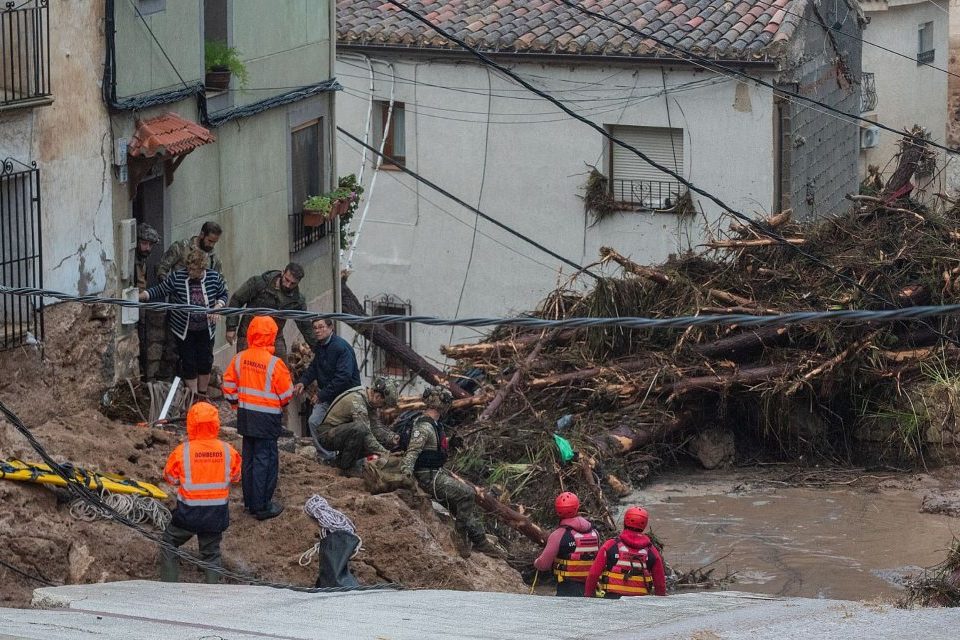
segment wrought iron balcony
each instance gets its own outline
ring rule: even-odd
[[[43,287],[43,273],[40,196],[40,172],[34,164],[26,165],[7,157],[0,165],[0,282],[11,287]],[[43,299],[0,294],[0,351],[23,345],[38,346],[44,335],[43,312]]]
[[[678,181],[636,180],[613,179],[611,182],[613,198],[619,203],[638,209],[669,209],[676,205],[679,196],[687,190]]]
[[[327,221],[315,227],[305,225],[303,211],[298,211],[288,216],[289,223],[290,245],[289,251],[292,254],[305,248],[326,237],[330,230],[331,223]]]
[[[878,100],[875,83],[875,73],[861,73],[861,113],[872,111],[876,109]]]
[[[16,2],[8,0],[0,11],[0,52],[2,56],[0,70],[0,107],[22,106],[49,103],[51,94],[48,0],[22,0]]]

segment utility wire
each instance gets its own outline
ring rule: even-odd
[[[295,585],[265,581],[253,576],[230,570],[218,565],[193,557],[190,553],[163,540],[160,534],[147,530],[113,508],[63,467],[55,461],[20,418],[0,400],[0,411],[13,427],[25,437],[31,446],[55,474],[61,477],[66,483],[66,489],[77,498],[94,506],[109,515],[110,519],[133,530],[143,537],[154,542],[163,549],[194,565],[203,569],[213,571],[224,577],[255,585],[311,593],[362,591],[388,589],[401,589],[401,585],[389,583],[350,587],[303,587]]]
[[[127,0],[136,13],[148,31],[152,39],[156,43],[164,57],[185,88],[191,88],[186,82],[176,67],[163,46],[158,39],[147,21],[134,1],[135,0]]]
[[[47,586],[60,586],[40,576],[31,574],[1,559],[0,560],[0,565],[21,576]]]
[[[381,325],[403,323],[436,326],[491,327],[504,326],[539,329],[568,328],[596,328],[619,327],[631,329],[683,329],[694,327],[736,325],[741,326],[779,326],[815,322],[886,322],[915,320],[920,321],[925,318],[960,315],[960,304],[922,306],[873,310],[856,309],[827,311],[802,311],[773,315],[729,314],[683,316],[660,318],[626,316],[608,317],[575,317],[553,320],[529,316],[459,318],[449,319],[420,315],[396,315],[390,314],[363,316],[341,313],[329,313],[249,307],[212,309],[193,305],[159,302],[135,302],[123,299],[91,295],[78,296],[55,291],[28,287],[11,287],[0,285],[0,295],[47,297],[90,305],[101,304],[161,311],[175,311],[222,316],[267,316],[295,321],[329,319],[359,325]]]
[[[601,277],[588,269],[564,257],[525,235],[517,231],[505,224],[493,218],[432,182],[406,167],[403,163],[381,152],[344,129],[338,126],[338,131],[363,147],[381,157],[386,161],[394,165],[401,171],[411,176],[418,181],[435,190],[484,219],[505,231],[517,237],[554,258],[599,281]]]
[[[894,306],[892,302],[867,288],[852,278],[839,272],[831,265],[814,255],[790,243],[781,235],[767,225],[756,221],[723,202],[720,198],[698,187],[678,173],[655,161],[635,147],[624,142],[602,127],[582,116],[549,94],[535,87],[521,78],[511,70],[496,62],[452,33],[430,22],[427,18],[412,10],[397,0],[385,0],[390,4],[424,24],[470,53],[486,65],[493,67],[522,86],[550,102],[572,117],[585,124],[613,143],[633,153],[652,166],[675,179],[692,191],[706,198],[762,234],[789,248],[797,254],[822,267],[839,279],[849,284],[866,295],[879,301],[888,306]],[[933,329],[940,337],[960,346],[960,342],[943,333]],[[560,1],[589,15],[594,14],[567,0]]]
[[[852,114],[815,99],[773,84],[742,71],[727,68],[704,56],[696,54],[668,42],[652,34],[639,29],[630,24],[584,8],[572,0],[557,0],[565,5],[595,19],[614,24],[634,34],[650,40],[686,58],[681,59],[698,61],[701,65],[718,73],[726,73],[735,75],[770,89],[777,95],[786,95],[823,108],[836,114],[883,129],[908,139],[917,144],[927,144],[950,153],[957,153],[956,149],[951,148],[934,141],[913,135],[880,122],[856,114]],[[421,20],[446,37],[456,37],[445,33],[424,18]],[[391,4],[402,6],[394,0],[386,0]],[[419,15],[404,7],[405,11],[419,17]]]

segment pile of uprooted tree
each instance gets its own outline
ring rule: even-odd
[[[550,522],[551,497],[565,488],[579,492],[598,521],[610,524],[607,497],[621,495],[663,461],[692,454],[709,467],[755,455],[850,460],[871,443],[868,462],[917,460],[960,441],[954,411],[960,411],[960,352],[956,317],[938,318],[890,322],[826,322],[753,328],[724,325],[682,329],[591,328],[536,331],[498,328],[479,343],[445,346],[442,353],[457,362],[455,374],[485,377],[480,390],[469,396],[457,387],[454,469],[496,492],[502,501],[530,505],[535,519]],[[737,220],[701,252],[677,256],[658,266],[640,266],[611,248],[601,250],[601,261],[620,272],[588,284],[573,281],[545,298],[531,315],[546,318],[633,316],[654,318],[735,313],[762,315],[838,309],[881,309],[957,302],[960,297],[960,208],[943,196],[938,207],[922,207],[903,189],[926,153],[921,146],[905,142],[895,175],[871,195],[856,195],[848,213],[806,222],[793,221],[788,211],[757,222],[779,240]],[[566,416],[558,433],[571,442],[579,457],[565,464],[553,438],[557,420]],[[403,400],[400,409],[417,407],[415,397]],[[442,380],[440,372],[428,371],[423,377]]]

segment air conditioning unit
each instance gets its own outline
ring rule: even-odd
[[[879,143],[880,139],[880,128],[874,124],[866,127],[862,127],[860,131],[860,149],[868,149],[876,147]]]
[[[118,239],[118,262],[120,277],[123,281],[132,282],[134,277],[135,255],[137,240],[137,223],[135,219],[125,219],[120,221],[119,220],[117,233]]]

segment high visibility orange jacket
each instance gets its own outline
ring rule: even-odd
[[[224,373],[222,390],[226,398],[237,411],[237,428],[240,435],[263,438],[279,438],[283,408],[288,404],[293,394],[293,383],[288,369],[283,360],[273,355],[277,329],[277,325],[271,317],[257,316],[250,323],[247,333],[249,347],[234,356]]]
[[[219,414],[214,406],[205,402],[198,402],[191,407],[187,416],[187,440],[179,445],[169,456],[164,469],[164,478],[168,483],[177,487],[178,504],[173,516],[173,524],[190,531],[215,533],[225,530],[229,524],[228,505],[230,484],[239,482],[242,462],[240,454],[230,445],[218,439],[219,426]]]

